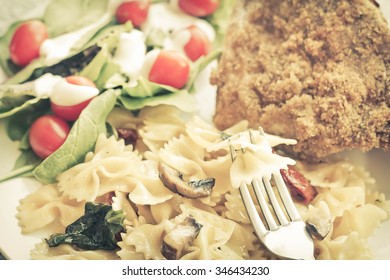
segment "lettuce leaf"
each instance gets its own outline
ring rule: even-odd
[[[114,24],[112,15],[107,14],[108,0],[51,0],[43,16],[40,20],[44,21],[48,28],[50,39],[76,30],[94,24],[89,31],[82,35],[72,47],[68,57],[64,60],[81,52],[92,45],[88,44],[98,33],[107,26]],[[35,70],[39,68],[41,69],[46,68],[43,57],[38,58],[23,68],[17,66],[11,61],[8,47],[15,29],[23,21],[16,21],[0,39],[0,65],[4,71],[11,78],[6,82],[9,84],[14,84],[23,82],[29,79],[33,79]]]
[[[163,94],[168,93],[170,93],[178,91],[176,88],[151,82],[146,79],[142,77],[141,77],[137,80],[137,84],[134,86],[130,86],[126,83],[123,87],[123,93],[127,94],[132,97],[137,98],[145,98]]]
[[[118,98],[118,104],[126,109],[130,111],[135,111],[143,108],[147,106],[167,105],[171,105],[176,107],[186,112],[194,112],[198,109],[196,100],[194,96],[185,90],[180,90],[182,91],[178,91],[150,97],[144,98],[135,98],[128,95],[121,94]]]
[[[233,11],[237,0],[222,0],[224,1],[220,1],[220,5],[216,11],[211,15],[206,18],[206,20],[212,24],[216,31],[216,39],[214,45],[217,48],[221,47],[228,28]]]
[[[33,171],[34,176],[40,181],[44,183],[52,183],[56,182],[56,176],[73,166],[83,161],[86,154],[93,149],[98,136],[101,133],[106,133],[106,119],[107,117],[114,107],[117,99],[118,91],[111,89],[104,92],[92,100],[87,107],[83,110],[78,119],[73,125],[67,138],[62,146],[55,152],[47,158],[39,165]]]
[[[48,28],[49,37],[55,37],[65,33],[71,32],[93,23],[98,19],[101,18],[106,11],[108,6],[108,0],[54,0],[49,3],[42,19],[44,21]]]

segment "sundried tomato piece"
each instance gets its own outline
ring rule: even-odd
[[[310,203],[314,198],[317,194],[317,191],[314,186],[312,186],[308,179],[305,178],[297,169],[290,165],[286,171],[284,168],[281,172],[283,178],[286,184],[289,188],[292,196],[297,200],[306,204]]]
[[[117,128],[118,136],[118,137],[124,139],[126,145],[131,145],[135,146],[136,143],[138,139],[138,134],[136,130],[134,129]]]

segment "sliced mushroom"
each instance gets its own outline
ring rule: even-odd
[[[183,179],[183,174],[173,168],[162,162],[159,162],[158,166],[159,176],[164,186],[172,191],[181,195],[188,198],[197,198],[206,197],[210,195],[213,188],[215,184],[215,178],[209,178],[193,181],[188,182]]]
[[[165,258],[170,260],[174,260],[178,259],[181,255],[182,251],[186,249],[195,240],[199,233],[203,225],[199,224],[193,217],[189,216],[183,222],[179,224],[163,238],[161,252]]]
[[[331,214],[328,205],[323,201],[318,204],[318,207],[309,206],[309,218],[306,222],[306,226],[311,235],[318,240],[323,240],[329,233],[332,227],[332,223]]]

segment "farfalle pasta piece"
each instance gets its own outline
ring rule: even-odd
[[[230,150],[230,146],[233,146],[235,150],[246,150],[257,151],[262,150],[266,152],[272,153],[272,148],[278,145],[284,144],[287,145],[293,145],[297,143],[296,140],[292,139],[283,138],[278,136],[266,134],[261,130],[254,130],[250,129],[248,130],[239,132],[232,135],[225,135],[225,137],[221,137],[221,141],[207,148],[208,151],[214,151],[223,149]]]
[[[287,169],[289,165],[295,164],[295,161],[287,157],[283,157],[272,153],[261,150],[254,151],[248,150],[243,153],[238,153],[231,167],[230,172],[230,177],[232,184],[233,188],[239,188],[241,183],[244,182],[249,185],[254,179],[261,180],[265,178],[271,179],[272,174],[280,172],[281,169]]]
[[[373,187],[376,181],[370,176],[368,172],[364,171],[361,167],[354,165],[347,161],[343,160],[339,161],[317,164],[303,164],[302,162],[298,163],[299,169],[311,183],[313,185],[317,187],[328,188],[356,187],[357,186],[364,188],[369,187]]]
[[[207,149],[210,152],[220,150],[235,150],[233,155],[234,159],[230,171],[230,179],[233,187],[238,189],[242,182],[249,184],[255,179],[262,180],[262,178],[266,178],[270,179],[273,173],[278,173],[282,169],[287,169],[288,165],[294,165],[295,161],[290,158],[281,156],[273,152],[273,150],[265,134],[261,131],[248,130],[248,131],[237,133],[213,145]],[[276,144],[292,144],[296,143],[295,140],[267,136]]]
[[[125,146],[123,140],[117,141],[114,137],[106,138],[104,134],[101,134],[97,141],[94,153],[89,153],[86,157],[86,161],[71,168],[61,174],[57,177],[60,190],[71,198],[81,201],[94,201],[97,197],[120,188],[124,188],[128,185],[126,176],[134,172],[134,166],[137,166],[142,161],[138,154],[131,151],[131,147]]]
[[[138,218],[136,211],[131,203],[127,197],[127,193],[121,192],[119,191],[115,191],[115,195],[112,199],[112,209],[115,211],[122,210],[125,216],[124,225],[125,226],[129,225],[133,225],[134,221]]]
[[[136,177],[129,178],[129,183],[132,189],[129,193],[128,198],[133,202],[140,205],[153,205],[161,203],[173,197],[173,193],[166,189],[161,182],[158,177],[153,178],[143,177],[139,175]]]
[[[240,225],[232,221],[209,212],[198,209],[182,203],[181,208],[184,216],[192,216],[199,223],[203,225],[203,226],[198,236],[193,242],[193,246],[200,248],[198,259],[227,259],[228,257],[221,253],[226,247],[226,250],[236,248],[237,250],[234,256],[229,254],[229,258],[233,259],[239,259],[243,258],[243,255],[250,254],[247,252],[253,248],[252,244],[254,236],[252,232],[245,234]]]
[[[387,213],[383,210],[376,206],[372,204],[365,204],[365,205],[358,207],[345,211],[344,215],[340,219],[340,220],[334,228],[332,236],[333,238],[344,235],[348,235],[352,232],[357,232],[360,237],[367,238],[373,234],[375,230],[379,227],[380,223],[387,218]]]
[[[103,133],[99,135],[95,145],[94,151],[87,154],[84,162],[94,161],[98,161],[102,159],[114,157],[118,156],[119,157],[129,158],[134,159],[141,159],[141,156],[135,151],[133,151],[132,145],[126,146],[124,141],[121,139],[117,140],[114,136],[108,137]]]
[[[387,219],[390,219],[390,200],[386,200],[386,198],[385,194],[375,190],[367,189],[366,190],[366,203],[371,203],[375,205],[384,210],[387,214]]]
[[[367,189],[375,189],[376,187],[376,181],[371,175],[368,171],[367,171],[361,166],[357,165],[353,165],[353,170],[351,173],[347,174],[348,178],[348,183],[347,181],[346,187],[352,186],[356,186],[358,185],[363,186]]]
[[[122,240],[118,242],[118,247],[119,245],[120,249],[117,253],[118,256],[123,260],[144,260],[145,258],[144,254],[142,253],[136,252],[135,246],[126,244],[126,242]],[[127,235],[123,234],[122,234],[122,239]]]
[[[334,219],[343,215],[344,211],[352,209],[358,206],[361,206],[365,204],[365,194],[364,190],[360,187],[351,187],[347,188],[338,188],[322,191],[319,192],[312,202],[313,205],[316,205],[322,201],[326,202],[331,212]]]
[[[303,164],[298,164],[300,170],[313,186],[327,188],[342,188],[347,184],[348,178],[347,174],[353,171],[353,166],[346,162],[342,161],[342,162],[329,163],[315,164],[311,165]]]
[[[174,137],[176,137],[183,133],[185,128],[185,124],[182,117],[183,112],[172,106],[161,105],[163,106],[150,107],[152,108],[146,108],[140,112],[139,117],[143,119],[143,126],[138,131],[141,137],[143,142],[152,152],[156,152],[165,145],[164,144]]]
[[[153,217],[156,222],[157,223],[161,223],[165,220],[169,220],[174,218],[175,217],[180,214],[179,204],[181,203],[182,199],[183,198],[176,194],[173,198],[160,204],[152,205],[150,206],[150,210]]]
[[[326,239],[320,242],[315,242],[316,259],[323,260],[357,260],[372,259],[372,254],[369,246],[366,239],[359,236],[358,232],[352,232],[348,235],[340,236],[334,239]]]
[[[195,180],[199,180],[207,178],[213,178],[215,183],[210,196],[200,198],[204,204],[216,205],[223,196],[223,194],[232,189],[231,186],[230,178],[226,175],[231,165],[230,156],[225,156],[212,159],[205,159],[206,153],[205,149],[199,146],[188,137],[182,134],[179,138],[175,138],[170,141],[158,153],[160,160],[182,173],[186,179],[186,181]]]
[[[133,250],[132,253],[138,253],[138,257],[142,255],[141,259],[152,260],[160,260],[165,258],[161,253],[161,242],[165,227],[163,223],[155,225],[151,224],[144,224],[130,229],[129,227],[127,230],[127,234],[122,236],[123,242],[127,246],[122,246],[122,250],[129,249]],[[119,254],[124,254],[123,252]]]
[[[250,221],[244,205],[241,197],[238,191],[233,194],[226,194],[226,203],[225,201],[226,210],[223,214],[229,219],[235,221],[239,223],[248,224],[250,224]]]
[[[41,187],[35,192],[30,194],[21,200],[17,210],[18,210],[17,217],[19,220],[19,224],[23,233],[30,233],[56,223],[60,224],[54,229],[62,233],[66,226],[73,222],[83,214],[84,210],[84,204],[68,197],[60,193],[56,185],[46,185]]]
[[[184,131],[182,126],[167,124],[162,124],[149,122],[145,122],[145,125],[139,132],[142,137],[144,144],[152,151],[156,152],[163,147],[165,143],[169,141],[173,137],[178,136]]]
[[[63,244],[56,247],[49,247],[46,241],[44,240],[40,243],[36,244],[34,249],[31,252],[31,258],[38,260],[118,260],[119,258],[115,251],[99,250],[79,250],[71,245],[67,244]]]
[[[203,178],[207,176],[201,167],[198,162],[203,160],[204,156],[204,149],[198,146],[188,138],[182,134],[179,138],[174,138],[167,143],[164,148],[159,151],[159,158],[167,164],[173,168],[184,174],[190,178]]]
[[[194,117],[189,121],[187,122],[186,127],[186,133],[192,141],[204,149],[206,149],[217,141],[220,141],[222,132],[218,130],[213,126],[211,124],[207,123],[198,117]]]
[[[185,122],[186,113],[179,109],[178,107],[169,105],[157,105],[159,106],[155,106],[145,107],[143,108],[138,115],[138,118],[144,121],[150,121],[162,123],[184,124]]]

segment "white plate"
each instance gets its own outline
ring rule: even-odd
[[[39,183],[32,179],[18,178],[0,184],[0,203],[1,207],[0,216],[0,250],[6,258],[15,260],[20,259],[25,260],[30,258],[30,251],[42,236],[38,234],[32,235],[22,235],[16,218],[17,208],[20,199],[37,189]],[[379,190],[385,193],[388,199],[390,196],[390,174],[389,170],[390,162],[390,152],[384,152],[375,150],[366,154],[356,152],[348,155],[365,168],[377,181]],[[18,155],[17,143],[10,141],[6,135],[4,122],[0,121],[0,176],[11,170],[14,163]],[[376,259],[385,259],[390,260],[390,245],[388,241],[388,237],[390,233],[390,221],[382,224],[380,228],[370,239],[370,245]],[[205,95],[198,95],[198,99],[202,101],[203,106],[200,115],[206,120],[211,121],[211,117],[214,111],[215,99],[213,94],[214,88],[207,86],[200,91]],[[376,0],[380,4],[384,14],[390,23],[390,1],[386,0]],[[203,73],[203,79],[208,75],[207,71]]]

